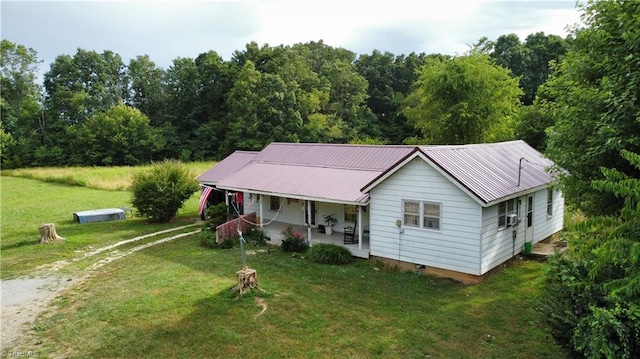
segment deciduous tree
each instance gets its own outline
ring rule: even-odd
[[[114,165],[137,165],[151,162],[154,158],[156,153],[160,151],[164,142],[158,131],[150,126],[149,119],[137,109],[121,104],[111,108],[105,112],[96,114],[82,124],[79,128],[71,130],[76,145],[75,152],[80,163],[87,165],[109,166]]]
[[[521,93],[517,80],[509,76],[508,70],[491,62],[487,54],[469,54],[449,59],[429,59],[420,71],[420,76],[416,83],[415,91],[407,98],[404,113],[415,128],[421,132],[423,142],[431,144],[460,144],[498,141],[512,139],[514,120],[519,108],[519,97]]]
[[[602,179],[601,166],[613,167],[633,177],[640,177],[640,172],[619,156],[622,149],[634,152],[640,152],[640,55],[640,3],[633,1],[600,1],[586,3],[581,9],[584,27],[575,30],[572,45],[551,81],[545,85],[555,125],[550,133],[547,154],[559,166],[567,170],[570,175],[562,180],[568,201],[589,214],[614,213],[622,208],[622,202],[609,194],[596,191],[590,186],[593,180]]]

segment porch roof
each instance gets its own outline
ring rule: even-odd
[[[257,151],[243,151],[237,150],[197,178],[202,183],[215,185],[222,179],[237,171],[248,164],[258,153]]]
[[[361,187],[378,176],[382,172],[332,168],[310,167],[278,164],[252,163],[217,183],[218,188],[233,190],[247,190],[258,193],[286,197],[319,200],[325,202],[347,203],[354,204],[366,204],[369,199],[369,195],[360,191]]]
[[[413,146],[381,146],[361,145],[272,143],[252,158],[248,164],[218,181],[217,186],[224,189],[239,190],[296,198],[317,200],[327,202],[358,204],[368,204],[369,194],[363,193],[360,189],[413,151]]]

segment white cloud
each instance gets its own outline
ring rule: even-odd
[[[328,45],[347,48],[357,53],[368,53],[374,50],[389,51],[397,55],[413,52],[460,54],[484,35],[493,40],[502,34],[515,33],[523,40],[527,35],[540,31],[566,36],[566,26],[577,22],[579,17],[573,0],[553,1],[502,1],[456,0],[420,1],[402,0],[327,0],[323,1],[287,0],[262,1],[258,0],[210,1],[59,2],[55,1],[27,2],[1,1],[2,36],[8,40],[34,48],[45,62],[43,73],[58,54],[73,55],[78,47],[99,52],[110,50],[120,54],[126,62],[134,56],[148,54],[158,65],[167,68],[176,57],[193,57],[210,50],[216,51],[225,59],[229,59],[234,51],[243,49],[251,41],[272,46],[322,40]]]

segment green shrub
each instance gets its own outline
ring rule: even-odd
[[[619,217],[594,217],[574,226],[564,235],[570,237],[571,246],[566,257],[556,257],[549,261],[541,287],[541,313],[550,327],[553,335],[559,342],[585,358],[610,358],[623,359],[640,358],[640,240],[640,178],[633,178],[615,169],[601,169],[605,179],[592,182],[594,188],[620,196],[626,200]],[[622,150],[621,155],[640,170],[640,155]]]
[[[281,248],[286,252],[292,252],[299,253],[304,252],[308,249],[308,245],[303,236],[300,232],[293,231],[291,225],[287,229],[282,232],[283,237],[281,243]]]
[[[132,197],[132,204],[137,209],[141,216],[145,217],[154,222],[169,222],[177,213],[187,199],[195,192],[199,189],[199,185],[195,177],[184,164],[175,160],[166,160],[157,164],[147,171],[134,174],[131,187]]]
[[[216,205],[208,207],[205,214],[206,222],[206,226],[214,229],[218,226],[226,222],[227,220],[228,211],[227,207],[225,203],[221,203]]]
[[[215,231],[213,231],[208,229],[204,229],[198,234],[197,239],[197,243],[201,246],[208,248],[218,248],[219,246],[217,242],[217,237]]]
[[[265,232],[259,229],[255,228],[251,228],[248,232],[244,234],[244,237],[247,243],[252,243],[257,246],[262,246],[266,245],[266,242],[267,238]]]
[[[235,247],[239,242],[238,243],[238,238],[226,238],[220,243],[219,248],[222,249],[231,249]]]
[[[330,264],[339,265],[346,264],[350,263],[353,259],[351,252],[346,248],[338,245],[332,244],[319,243],[312,246],[311,245],[308,255],[310,259],[314,262],[322,264]]]

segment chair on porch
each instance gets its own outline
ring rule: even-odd
[[[354,244],[359,242],[356,238],[355,233],[355,227],[349,226],[345,227],[344,228],[344,244]]]

